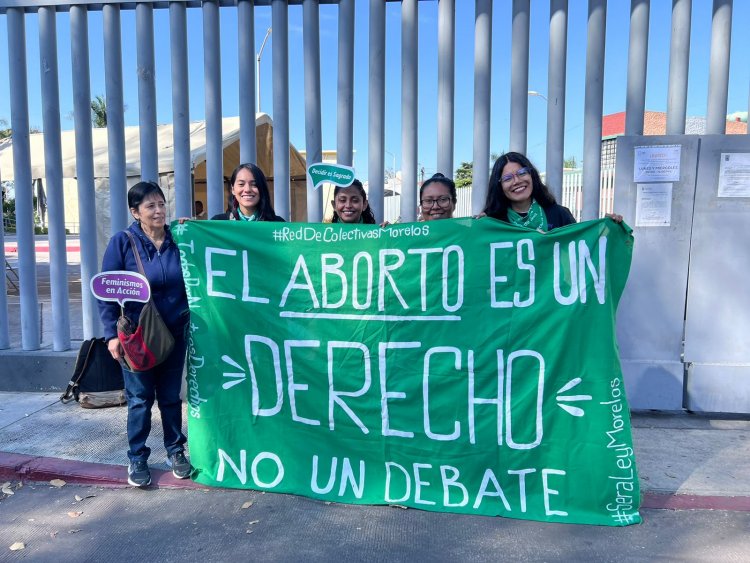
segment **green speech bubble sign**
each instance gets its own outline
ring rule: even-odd
[[[339,164],[317,163],[308,167],[307,171],[314,190],[324,183],[331,183],[337,186],[346,187],[351,185],[355,179],[354,168]]]

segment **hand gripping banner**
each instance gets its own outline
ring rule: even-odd
[[[629,413],[615,335],[615,313],[630,267],[633,239],[628,228],[608,219],[577,224],[545,234],[486,218],[449,220],[388,226],[193,221],[172,227],[179,245],[191,313],[188,356],[189,448],[199,484],[290,493],[337,502],[402,505],[421,509],[573,523],[625,525],[639,522],[640,493],[631,437]]]

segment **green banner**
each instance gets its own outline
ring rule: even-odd
[[[578,224],[546,234],[484,218],[449,220],[388,226],[193,221],[172,227],[179,245],[191,312],[188,357],[189,446],[197,482],[208,485],[292,493],[336,502],[401,505],[423,509],[573,523],[625,525],[639,522],[640,493],[632,445],[629,414],[615,336],[615,314],[630,266],[633,241],[629,229],[608,219]]]

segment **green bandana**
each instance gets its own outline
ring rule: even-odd
[[[542,232],[547,232],[548,228],[547,218],[542,207],[533,199],[532,203],[528,211],[525,215],[522,215],[510,208],[508,210],[508,219],[511,224],[530,228]]]
[[[237,211],[239,216],[241,220],[248,221],[257,221],[258,219],[258,211],[254,212],[251,216],[248,216],[242,213],[242,212],[238,207]]]

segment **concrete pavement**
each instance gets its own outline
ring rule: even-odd
[[[659,414],[637,413],[633,415],[634,444],[645,508],[696,508],[750,511],[750,420],[715,419],[687,414]],[[95,410],[82,409],[75,403],[64,405],[58,401],[59,393],[24,393],[2,392],[0,396],[0,478],[7,480],[46,481],[58,477],[69,482],[97,484],[108,486],[126,486],[126,411],[124,407]],[[148,442],[152,450],[150,462],[156,487],[203,488],[191,482],[173,479],[164,462],[166,454],[163,448],[158,407],[154,408],[152,432]]]

